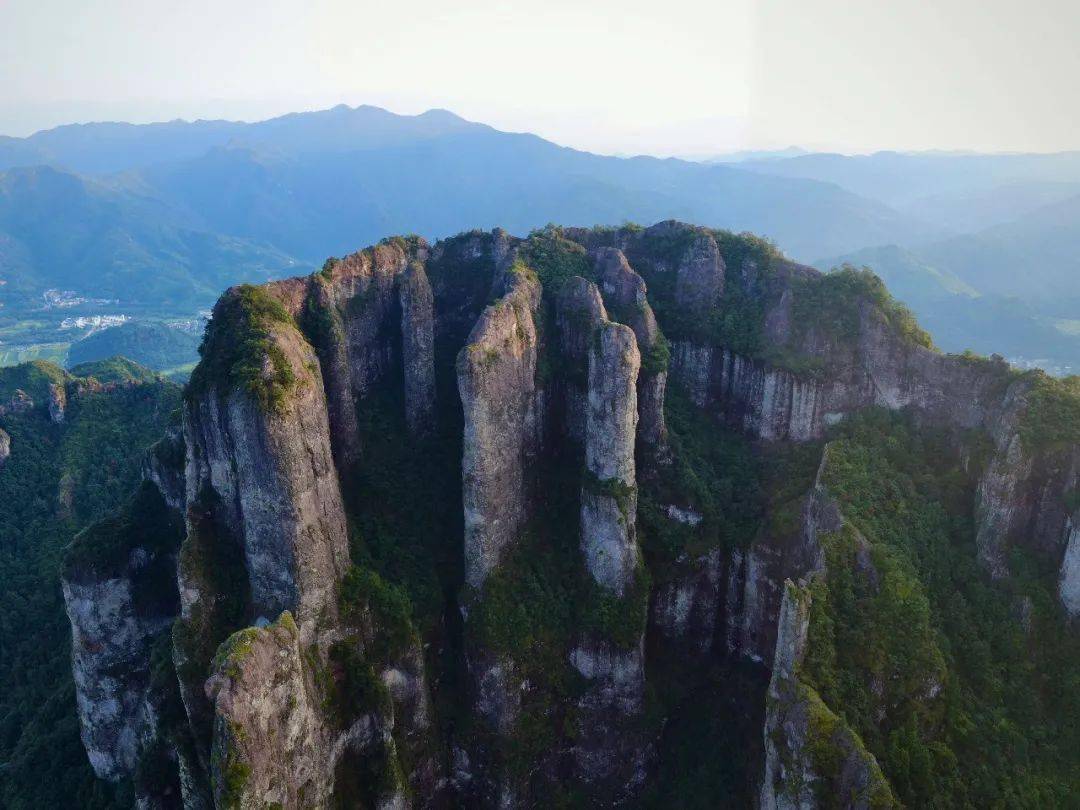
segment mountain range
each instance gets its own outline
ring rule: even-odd
[[[502,226],[523,234],[554,220],[614,224],[678,218],[766,236],[792,257],[825,268],[847,262],[870,265],[890,284],[903,277],[898,295],[930,325],[945,349],[991,351],[1057,368],[1080,367],[1080,327],[1070,319],[1080,295],[1075,280],[1080,249],[1080,153],[1030,155],[879,154],[860,156],[783,152],[739,155],[736,162],[606,157],[556,145],[534,135],[503,132],[438,109],[407,117],[369,106],[339,107],[256,122],[203,121],[148,124],[101,123],[64,126],[22,138],[0,138],[0,341],[15,346],[53,345],[61,355],[77,333],[60,334],[41,310],[42,293],[52,288],[72,292],[74,298],[115,302],[80,305],[85,312],[134,314],[146,317],[187,316],[210,305],[220,288],[242,281],[260,282],[320,266],[323,260],[395,232],[442,238],[470,228]],[[991,327],[1005,310],[1012,325],[1001,335]]]
[[[1080,378],[1061,380],[975,355],[944,355],[874,274],[850,268],[826,274],[789,260],[762,238],[667,221],[647,227],[547,227],[524,237],[476,229],[432,244],[415,235],[390,236],[301,277],[228,289],[217,302],[181,406],[162,420],[171,387],[123,361],[76,367],[74,377],[42,363],[7,376],[7,459],[0,471],[0,493],[21,493],[29,467],[41,468],[41,493],[67,492],[64,444],[55,458],[33,453],[44,437],[62,438],[99,398],[120,394],[163,423],[128,497],[74,538],[57,565],[28,569],[27,538],[10,573],[59,577],[71,630],[70,660],[49,641],[50,686],[17,680],[40,650],[14,629],[18,662],[0,683],[14,741],[0,788],[19,808],[97,791],[95,807],[212,808],[739,808],[1070,807],[1078,791],[1080,618]],[[63,784],[34,784],[32,762],[51,735],[64,743]],[[21,497],[20,519],[54,512],[52,497]],[[24,705],[50,694],[56,718]],[[95,781],[74,747],[73,713]],[[35,612],[56,624],[57,605],[40,600]]]

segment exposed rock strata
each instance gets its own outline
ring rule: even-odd
[[[186,486],[184,472],[186,451],[182,431],[178,428],[172,428],[148,450],[142,465],[142,475],[144,479],[150,481],[155,485],[170,508],[182,512],[186,504]]]
[[[637,384],[639,421],[638,435],[644,445],[652,447],[654,453],[663,456],[666,452],[666,428],[663,410],[668,371],[664,357],[667,346],[648,300],[645,282],[630,266],[623,252],[614,248],[601,248],[593,253],[604,298],[615,314],[615,319],[631,327],[635,335],[639,351],[643,358],[653,358],[651,363],[643,361]]]
[[[206,487],[212,489],[221,501],[219,516],[244,544],[244,558],[250,585],[253,620],[259,617],[275,618],[284,610],[293,610],[306,638],[311,636],[316,618],[324,611],[335,609],[335,584],[348,564],[348,543],[337,472],[333,464],[326,402],[317,358],[308,343],[291,326],[276,327],[271,338],[296,378],[295,389],[281,412],[263,407],[253,396],[239,390],[213,391],[189,404],[185,412],[184,430],[188,456],[186,475],[187,501],[194,504]]]
[[[635,534],[637,499],[634,452],[637,421],[636,379],[640,365],[640,357],[632,329],[604,320],[596,329],[589,357],[588,398],[586,417],[586,482],[581,495],[581,543],[588,570],[597,583],[621,595],[631,582],[640,557]]]
[[[604,786],[604,796],[618,803],[633,797],[645,781],[653,750],[634,723],[643,711],[645,684],[643,640],[630,649],[621,648],[607,641],[593,640],[580,643],[571,652],[570,663],[588,685],[584,695],[577,701],[576,732],[571,752],[579,779],[586,785]]]
[[[564,369],[560,382],[563,389],[565,402],[565,422],[568,435],[577,442],[584,443],[587,435],[586,416],[588,405],[588,376],[587,372],[594,333],[601,321],[607,320],[607,313],[597,286],[581,277],[575,276],[567,280],[559,291],[555,303],[555,318],[558,335],[558,342]]]
[[[728,573],[725,556],[720,549],[714,549],[696,558],[682,561],[670,579],[658,587],[652,611],[652,624],[665,641],[674,645],[679,652],[690,651],[701,657],[714,651],[725,590],[725,577]],[[728,612],[738,614],[734,607]]]
[[[316,680],[318,652],[306,658],[302,652],[300,634],[288,611],[273,626],[243,630],[224,643],[215,660],[215,669],[205,688],[215,707],[213,778],[217,806],[249,808],[279,806],[286,810],[329,806],[334,793],[335,771],[346,750],[397,759],[391,732],[394,720],[379,711],[364,714],[344,729],[336,728],[321,707],[328,697]],[[377,808],[403,806],[403,785],[391,783],[374,798]],[[380,749],[376,755],[368,751],[373,747]]]
[[[112,781],[132,776],[142,754],[155,735],[157,724],[150,687],[150,650],[160,634],[167,631],[177,613],[178,599],[171,573],[175,568],[175,553],[179,540],[180,522],[178,516],[169,516],[163,500],[152,484],[145,484],[136,497],[138,525],[129,533],[126,517],[111,518],[90,528],[75,540],[75,552],[63,571],[62,588],[72,632],[72,662],[82,739],[97,776]],[[97,549],[104,544],[108,555]]]
[[[875,306],[861,305],[850,342],[801,323],[795,291],[815,271],[751,254],[724,264],[721,236],[674,222],[650,228],[564,232],[589,250],[596,283],[556,273],[549,291],[521,261],[520,241],[503,232],[467,234],[429,249],[421,239],[394,239],[327,266],[321,273],[264,287],[288,315],[269,329],[263,373],[249,386],[218,381],[188,399],[183,429],[154,446],[143,474],[171,509],[184,511],[188,530],[179,565],[181,615],[174,658],[194,745],[170,752],[192,808],[212,774],[218,804],[322,806],[343,798],[341,776],[380,762],[391,766],[367,803],[387,807],[457,801],[488,806],[535,806],[536,785],[568,779],[599,800],[633,802],[649,775],[656,729],[645,730],[646,649],[673,652],[704,667],[726,656],[746,658],[772,669],[761,802],[765,807],[814,806],[817,774],[809,738],[824,706],[796,678],[806,632],[806,581],[823,569],[819,537],[842,527],[842,515],[820,485],[789,507],[791,521],[769,521],[749,548],[698,550],[679,555],[648,600],[637,537],[637,485],[649,480],[648,454],[666,449],[664,343],[649,294],[675,342],[670,376],[694,404],[758,440],[819,440],[831,423],[865,407],[912,408],[920,421],[956,436],[973,429],[991,436],[990,460],[978,488],[978,540],[985,562],[996,571],[1012,541],[1063,557],[1058,589],[1067,610],[1080,611],[1080,533],[1065,506],[1080,469],[1075,448],[1034,452],[1019,436],[1029,383],[1002,376],[998,367],[943,356],[904,339]],[[418,434],[432,429],[437,360],[445,372],[454,353],[463,420],[462,472],[464,593],[461,603],[443,581],[446,604],[428,654],[415,641],[376,661],[387,640],[370,614],[360,623],[339,614],[338,584],[350,560],[341,482],[366,461],[358,427],[357,407],[402,369],[405,423]],[[574,489],[584,464],[574,561],[607,610],[641,610],[642,634],[629,643],[599,623],[559,632],[559,704],[544,707],[528,661],[485,647],[471,633],[471,611],[534,519],[566,520],[537,510],[552,464],[572,467]],[[64,590],[72,620],[84,737],[98,772],[115,780],[131,773],[152,737],[155,699],[146,676],[151,643],[176,615],[176,604],[145,612],[137,594],[141,557],[136,548],[115,570],[69,577]],[[853,808],[881,795],[881,772],[850,730],[840,724],[828,743],[841,753],[840,788]],[[723,345],[713,316],[726,297],[752,297],[762,313],[760,338],[777,351],[740,354]],[[346,717],[335,703],[346,665],[328,653],[339,644],[356,654],[378,703]],[[428,693],[428,680],[479,721],[472,733],[444,739]],[[668,520],[689,531],[702,520],[693,503],[660,501]],[[261,383],[288,379],[281,402],[269,407],[252,393]],[[533,742],[529,723],[559,721],[554,741]],[[539,746],[512,769],[501,760],[524,743]],[[460,615],[466,619],[460,650],[453,643]],[[215,646],[238,629],[216,657]]]
[[[399,295],[401,310],[402,353],[404,370],[405,416],[410,430],[416,434],[426,433],[431,429],[434,416],[435,400],[434,333],[434,300],[432,290],[422,265],[414,261],[401,277]]]
[[[724,288],[725,265],[714,236],[707,232],[694,235],[684,251],[676,269],[675,302],[679,307],[691,312],[707,312],[717,305]]]
[[[776,647],[767,701],[767,712],[764,733],[765,763],[758,805],[762,810],[797,810],[821,806],[820,797],[822,793],[839,807],[854,810],[900,807],[873,756],[854,732],[824,704],[813,690],[798,681],[797,671],[805,652],[811,596],[806,588],[785,580],[778,619]],[[822,756],[829,758],[828,767],[837,773],[825,775],[817,758]],[[827,785],[820,784],[826,777],[833,782]]]
[[[522,273],[510,272],[507,295],[483,311],[457,361],[458,385],[465,417],[465,429],[462,466],[465,531],[465,578],[468,585],[478,589],[515,539],[527,516],[526,476],[536,449],[540,418],[536,396],[535,377],[538,354],[537,338],[533,315],[539,303],[540,290],[538,282]]]
[[[48,410],[51,421],[56,424],[62,424],[65,420],[67,401],[67,396],[65,388],[62,383],[52,383],[49,385],[48,404]]]

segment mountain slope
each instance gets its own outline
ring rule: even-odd
[[[168,203],[122,185],[106,184],[47,167],[8,170],[0,175],[0,277],[5,310],[39,303],[42,291],[49,288],[72,290],[88,297],[118,299],[126,306],[193,308],[210,300],[221,286],[245,279],[264,280],[296,266],[296,262],[278,250],[248,241],[191,228],[190,222]]]
[[[907,206],[927,196],[982,192],[1016,183],[1043,183],[1080,182],[1080,152],[1066,152],[1051,154],[971,154],[878,152],[870,155],[848,155],[817,153],[777,160],[753,161],[742,164],[747,169],[776,176],[819,180],[836,184],[855,193],[892,205]]]
[[[77,806],[98,809],[130,806],[131,798],[94,779],[80,740],[69,651],[70,634],[59,583],[59,567],[63,549],[77,531],[119,506],[137,482],[143,450],[163,433],[181,395],[178,386],[154,380],[106,387],[44,362],[0,369],[0,577],[4,582],[5,606],[0,625],[0,804],[8,809]],[[125,378],[154,378],[145,370],[123,362]],[[63,409],[51,408],[50,385],[63,392]],[[28,394],[30,402],[14,394],[18,389]],[[105,368],[86,368],[105,377]]]
[[[83,172],[132,171],[169,202],[185,203],[204,231],[263,240],[283,251],[313,262],[328,251],[343,252],[387,232],[417,232],[429,237],[446,236],[468,227],[503,225],[525,232],[551,221],[603,222],[648,221],[672,217],[691,218],[735,230],[752,230],[772,238],[789,254],[808,258],[845,252],[870,244],[914,241],[943,235],[943,231],[828,183],[771,177],[726,166],[644,158],[626,159],[599,156],[561,147],[533,136],[504,133],[436,109],[418,116],[398,116],[376,107],[341,107],[319,112],[294,114],[258,123],[203,122],[144,125],[98,124],[64,127],[6,143],[9,163],[50,161]]]
[[[969,236],[961,236],[926,246],[920,251],[935,265],[945,268],[986,294],[1017,297],[1052,308],[1057,306],[1063,318],[1074,312],[1080,296],[1077,280],[1080,276],[1080,193],[1032,212],[1016,220]]]
[[[1080,516],[1075,490],[1080,463],[1080,380],[1017,372],[998,359],[943,355],[874,275],[848,268],[828,275],[789,261],[762,239],[667,221],[648,228],[547,228],[524,238],[476,230],[430,245],[417,236],[388,238],[306,277],[228,290],[217,303],[183,405],[183,424],[150,453],[136,497],[80,536],[66,554],[63,571],[84,744],[101,779],[132,786],[142,803],[235,806],[733,806],[791,807],[1066,806],[1080,784],[1074,723],[1079,692],[1067,686],[1080,654],[1068,620],[1080,614]]]

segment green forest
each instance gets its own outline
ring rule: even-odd
[[[11,436],[11,456],[0,464],[0,580],[4,583],[5,609],[0,615],[0,806],[14,810],[62,807],[104,808],[130,805],[130,797],[95,779],[80,740],[70,661],[70,629],[64,610],[59,574],[63,550],[79,530],[111,512],[135,490],[143,451],[161,435],[180,403],[180,388],[138,369],[139,383],[69,396],[64,423],[53,424],[45,407],[48,382],[77,381],[53,365],[40,362],[0,370],[0,401],[6,403],[17,388],[32,396],[36,407],[24,413],[0,415],[0,427]],[[107,377],[106,369],[90,366],[80,371]]]

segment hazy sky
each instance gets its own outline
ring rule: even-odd
[[[293,110],[370,102],[405,114],[439,106],[507,130],[532,131],[563,144],[613,153],[695,154],[790,145],[860,151],[883,149],[1059,150],[1080,148],[1080,111],[1078,107],[1080,0],[661,0],[490,2],[471,0],[260,0],[0,0],[0,133],[20,135],[70,121],[198,118],[258,119]]]

